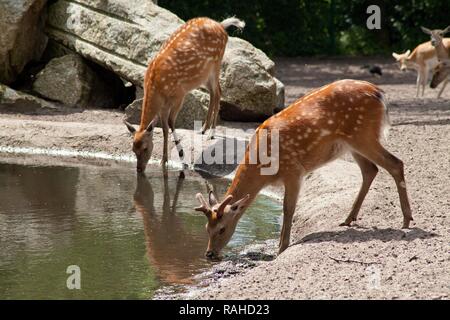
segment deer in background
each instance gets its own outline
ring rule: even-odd
[[[412,52],[409,50],[402,54],[392,53],[393,56],[400,65],[400,70],[405,71],[409,68],[415,69],[418,73],[417,78],[417,90],[416,97],[418,97],[421,87],[422,89],[421,96],[424,96],[425,88],[427,84],[430,71],[438,65],[438,58],[436,52],[436,50],[430,41],[428,41],[417,46]],[[450,38],[444,38],[442,42],[446,48],[450,49]]]
[[[450,26],[442,30],[439,29],[431,30],[421,26],[422,31],[427,34],[431,36],[431,43],[435,49],[437,57],[439,62],[433,69],[433,77],[429,87],[436,88],[440,83],[444,81],[444,83],[441,88],[438,94],[439,99],[447,85],[450,72],[449,66],[450,62],[450,47],[448,41],[445,44],[445,40],[449,40],[448,38],[444,40],[443,36],[450,31]]]
[[[245,23],[236,18],[229,18],[219,23],[208,18],[197,18],[188,21],[172,34],[149,65],[146,72],[144,82],[144,94],[140,125],[137,129],[127,122],[125,122],[128,129],[133,135],[133,151],[137,158],[137,172],[144,172],[151,155],[153,147],[152,131],[159,118],[162,127],[164,140],[163,153],[161,164],[165,167],[168,160],[168,136],[170,128],[182,162],[184,153],[175,131],[176,118],[182,106],[185,95],[190,91],[199,87],[205,85],[211,95],[206,120],[202,129],[202,133],[211,128],[208,138],[214,138],[214,132],[218,119],[221,92],[219,82],[221,64],[228,38],[226,31],[229,26],[234,26],[240,29],[244,28]]]
[[[279,254],[289,246],[291,226],[303,177],[323,165],[334,160],[345,152],[350,152],[360,168],[363,180],[359,193],[347,218],[341,225],[348,226],[357,219],[358,213],[372,182],[377,174],[379,166],[387,170],[395,180],[403,214],[403,228],[408,228],[412,217],[404,176],[403,162],[386,150],[380,142],[383,134],[389,122],[382,90],[368,82],[349,80],[341,80],[322,87],[301,98],[289,107],[268,119],[257,129],[252,141],[247,148],[243,162],[238,167],[234,178],[221,203],[211,191],[207,202],[200,192],[196,196],[201,205],[194,209],[205,214],[208,220],[207,227],[209,241],[206,256],[213,259],[218,257],[220,251],[230,240],[240,218],[262,188],[268,185],[281,182],[285,189],[283,204],[283,222],[279,247]],[[261,144],[260,136],[266,136],[269,141],[276,131],[279,137],[278,154],[271,154],[271,160],[279,162],[279,168],[276,174],[263,176],[261,169],[269,165],[261,162],[261,155],[251,165],[250,154],[272,153],[271,150],[257,150]],[[265,144],[271,146],[272,141]]]

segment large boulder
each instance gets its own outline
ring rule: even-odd
[[[52,110],[56,108],[56,106],[49,102],[29,94],[14,90],[5,85],[0,84],[0,111],[21,112],[19,113],[28,112],[35,112],[39,110],[45,110],[43,109]]]
[[[199,90],[196,90],[186,95],[183,107],[180,111],[177,117],[176,126],[177,128],[194,129],[194,125],[195,121],[203,122],[206,118],[208,107],[209,95]],[[143,99],[137,99],[125,109],[125,120],[133,124],[140,124],[142,105]]]
[[[38,73],[33,84],[33,91],[47,99],[60,102],[65,105],[73,107],[112,107],[120,103],[121,96],[126,95],[124,86],[118,77],[105,70],[93,70],[93,68],[100,69],[94,65],[90,66],[83,58],[75,54],[69,54],[61,57],[52,59],[43,70]]]
[[[12,83],[22,71],[27,63],[33,60],[38,60],[42,54],[46,46],[47,38],[44,32],[45,20],[45,8],[46,0],[0,0],[0,82],[7,84]]]
[[[60,0],[50,6],[47,31],[51,38],[75,51],[85,57],[113,71],[121,77],[141,87],[148,61],[153,58],[167,38],[184,22],[177,16],[149,1],[132,0],[128,1],[113,0],[109,1],[89,0]],[[275,108],[280,107],[281,95],[284,91],[279,88],[280,82],[274,78],[274,63],[261,51],[255,48],[244,40],[230,37],[225,54],[221,77],[223,115],[225,119],[229,108],[234,120],[249,121],[258,120],[272,115]]]

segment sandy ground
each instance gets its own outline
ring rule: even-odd
[[[290,247],[282,254],[274,259],[255,259],[250,268],[237,262],[227,261],[214,267],[202,287],[191,291],[188,295],[176,296],[203,299],[280,299],[415,298],[448,299],[450,295],[450,188],[448,182],[450,175],[450,86],[440,100],[436,100],[437,90],[427,89],[425,98],[415,98],[415,72],[401,73],[390,59],[359,59],[278,59],[277,64],[277,76],[285,83],[288,104],[314,88],[338,79],[349,78],[367,80],[378,84],[386,91],[392,124],[386,147],[404,161],[407,186],[415,220],[410,230],[400,230],[402,219],[395,183],[386,172],[380,171],[363,205],[357,224],[351,228],[337,226],[346,218],[358,190],[361,179],[357,167],[349,161],[338,161],[320,170],[306,179],[294,220]],[[55,113],[18,115],[0,109],[0,148],[11,147],[76,150],[91,153],[105,152],[119,160],[124,157],[132,158],[130,151],[130,136],[121,122],[123,114],[116,111],[64,109]],[[384,75],[379,78],[373,77],[360,66],[373,63],[381,65]],[[155,160],[161,156],[161,133],[158,129],[155,134]],[[228,125],[239,129],[255,127],[255,124],[227,123],[219,129],[219,136]],[[267,257],[276,257],[273,242],[259,248],[268,252]],[[190,139],[194,133],[181,129],[183,140]],[[273,193],[280,199],[283,190],[272,188]],[[233,135],[245,138],[246,134],[238,132]]]

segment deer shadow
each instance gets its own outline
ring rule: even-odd
[[[146,250],[147,255],[151,268],[155,270],[159,278],[163,283],[178,284],[189,284],[193,282],[193,276],[197,270],[209,265],[203,255],[207,240],[206,234],[195,232],[188,230],[192,227],[186,217],[181,216],[176,212],[181,190],[183,186],[184,178],[182,174],[178,177],[172,201],[167,174],[163,176],[163,185],[162,208],[157,208],[158,198],[152,187],[151,180],[143,174],[137,176],[137,184],[134,196],[134,205],[136,212],[142,216],[143,222]]]
[[[376,240],[380,240],[384,242],[391,241],[405,241],[409,242],[418,239],[424,239],[438,237],[441,235],[435,233],[426,231],[420,228],[414,228],[404,231],[404,230],[388,228],[384,229],[374,229],[352,228],[348,228],[344,230],[328,231],[311,233],[293,244],[294,245],[308,243],[336,242],[339,243],[361,243]]]

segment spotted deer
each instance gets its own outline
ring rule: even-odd
[[[434,66],[433,71],[433,76],[430,85],[431,88],[435,88],[442,82],[444,82],[439,92],[437,97],[440,98],[444,90],[447,85],[450,72],[450,67],[449,69],[450,61],[450,39],[442,38],[446,33],[450,32],[450,26],[442,30],[439,29],[431,30],[421,26],[423,32],[431,36],[431,43],[435,49],[436,55],[438,60],[438,64]]]
[[[387,170],[395,180],[403,214],[403,228],[408,228],[412,217],[404,176],[403,162],[386,150],[381,143],[383,135],[386,133],[389,123],[387,111],[382,90],[369,82],[350,80],[342,80],[330,84],[316,90],[298,100],[290,106],[267,120],[259,126],[251,142],[247,147],[244,159],[238,167],[235,176],[222,201],[218,201],[215,195],[210,191],[208,203],[200,192],[196,196],[201,205],[194,209],[205,214],[208,220],[206,228],[209,236],[209,241],[206,256],[210,258],[217,258],[221,250],[228,242],[232,236],[239,220],[247,208],[263,187],[277,183],[284,184],[283,221],[279,247],[279,254],[289,246],[292,221],[302,180],[305,175],[334,160],[346,152],[350,152],[362,172],[362,185],[349,215],[341,225],[348,226],[357,219],[358,213],[372,182],[377,174],[379,166]],[[260,161],[260,155],[252,164],[250,160],[251,154],[258,154],[270,153],[272,161],[279,161],[278,171],[272,175],[263,175],[261,169],[268,166]],[[274,134],[279,135],[278,154],[272,154],[271,148],[266,150],[257,150],[261,142],[260,136],[266,136],[269,141]],[[272,141],[266,145],[273,145]]]
[[[393,56],[399,64],[401,71],[405,71],[409,68],[417,70],[417,86],[416,97],[418,97],[421,89],[422,89],[421,96],[424,96],[425,88],[427,84],[429,77],[430,72],[438,65],[438,59],[436,54],[436,50],[430,41],[418,45],[412,52],[408,50],[404,53],[400,54],[396,53],[392,53]],[[450,38],[444,38],[443,43],[446,48],[450,49]]]
[[[245,26],[244,22],[236,18],[228,18],[220,23],[208,18],[195,18],[187,22],[172,34],[149,65],[146,72],[144,82],[144,94],[140,125],[137,129],[127,122],[125,122],[128,129],[133,135],[133,151],[137,158],[137,172],[144,172],[151,155],[153,147],[152,134],[155,125],[160,119],[164,138],[163,155],[161,163],[165,166],[168,160],[168,136],[170,127],[181,161],[184,153],[175,131],[176,118],[182,106],[185,95],[190,91],[199,87],[205,85],[210,94],[210,99],[208,111],[202,130],[203,134],[210,128],[209,138],[213,138],[218,116],[221,92],[219,82],[221,64],[228,38],[226,31],[231,25],[241,29]]]

